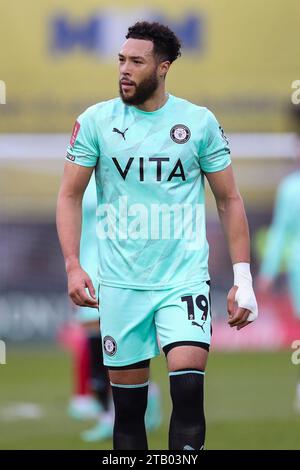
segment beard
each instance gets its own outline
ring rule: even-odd
[[[159,82],[156,73],[155,69],[152,74],[148,77],[143,80],[138,86],[134,82],[135,92],[130,96],[126,97],[123,93],[122,87],[121,85],[121,81],[119,81],[119,92],[122,100],[125,104],[130,105],[140,105],[142,104],[151,97],[158,87]]]

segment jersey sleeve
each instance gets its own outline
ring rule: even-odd
[[[207,109],[207,118],[204,133],[204,137],[199,156],[201,169],[205,172],[216,172],[224,169],[231,164],[229,143],[222,128],[212,112]]]
[[[67,152],[66,159],[76,164],[88,167],[95,167],[100,156],[100,152],[98,140],[95,129],[95,124],[92,113],[88,110],[81,114],[78,118],[74,125],[73,130]]]

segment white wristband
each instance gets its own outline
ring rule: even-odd
[[[234,285],[238,287],[235,297],[235,299],[239,307],[247,309],[251,311],[248,317],[247,321],[253,321],[257,318],[258,314],[258,309],[255,295],[253,289],[252,282],[252,278],[250,270],[250,264],[245,262],[233,264],[234,278]]]
[[[233,265],[234,277],[234,285],[238,286],[241,284],[249,282],[252,284],[252,276],[250,270],[250,264],[245,262],[241,262]]]

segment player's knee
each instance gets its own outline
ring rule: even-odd
[[[119,432],[134,432],[135,429],[139,428],[141,429],[144,425],[144,417],[147,405],[149,370],[149,360],[144,361],[126,366],[114,367],[109,367],[109,374],[111,382],[115,411],[115,420]]]
[[[196,422],[200,423],[204,418],[204,407],[203,403],[204,399],[204,372],[199,370],[184,370],[180,371],[170,372],[170,389],[173,406],[173,411],[176,416],[176,419],[183,423],[185,422],[190,423]]]
[[[144,417],[147,406],[148,386],[148,382],[141,384],[135,384],[129,385],[115,384],[111,383],[112,387],[113,398],[115,409],[115,420],[118,425],[119,432],[134,432],[136,428],[144,425]]]
[[[206,427],[203,403],[203,389],[204,375],[202,371],[196,370],[187,370],[183,371],[170,372],[170,385],[173,408],[171,419],[169,437],[169,448],[172,450],[184,449],[188,448],[193,449],[204,449]]]

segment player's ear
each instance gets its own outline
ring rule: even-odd
[[[159,75],[161,78],[165,77],[168,71],[171,64],[170,61],[163,61],[162,63],[161,61],[158,67],[158,71]]]

